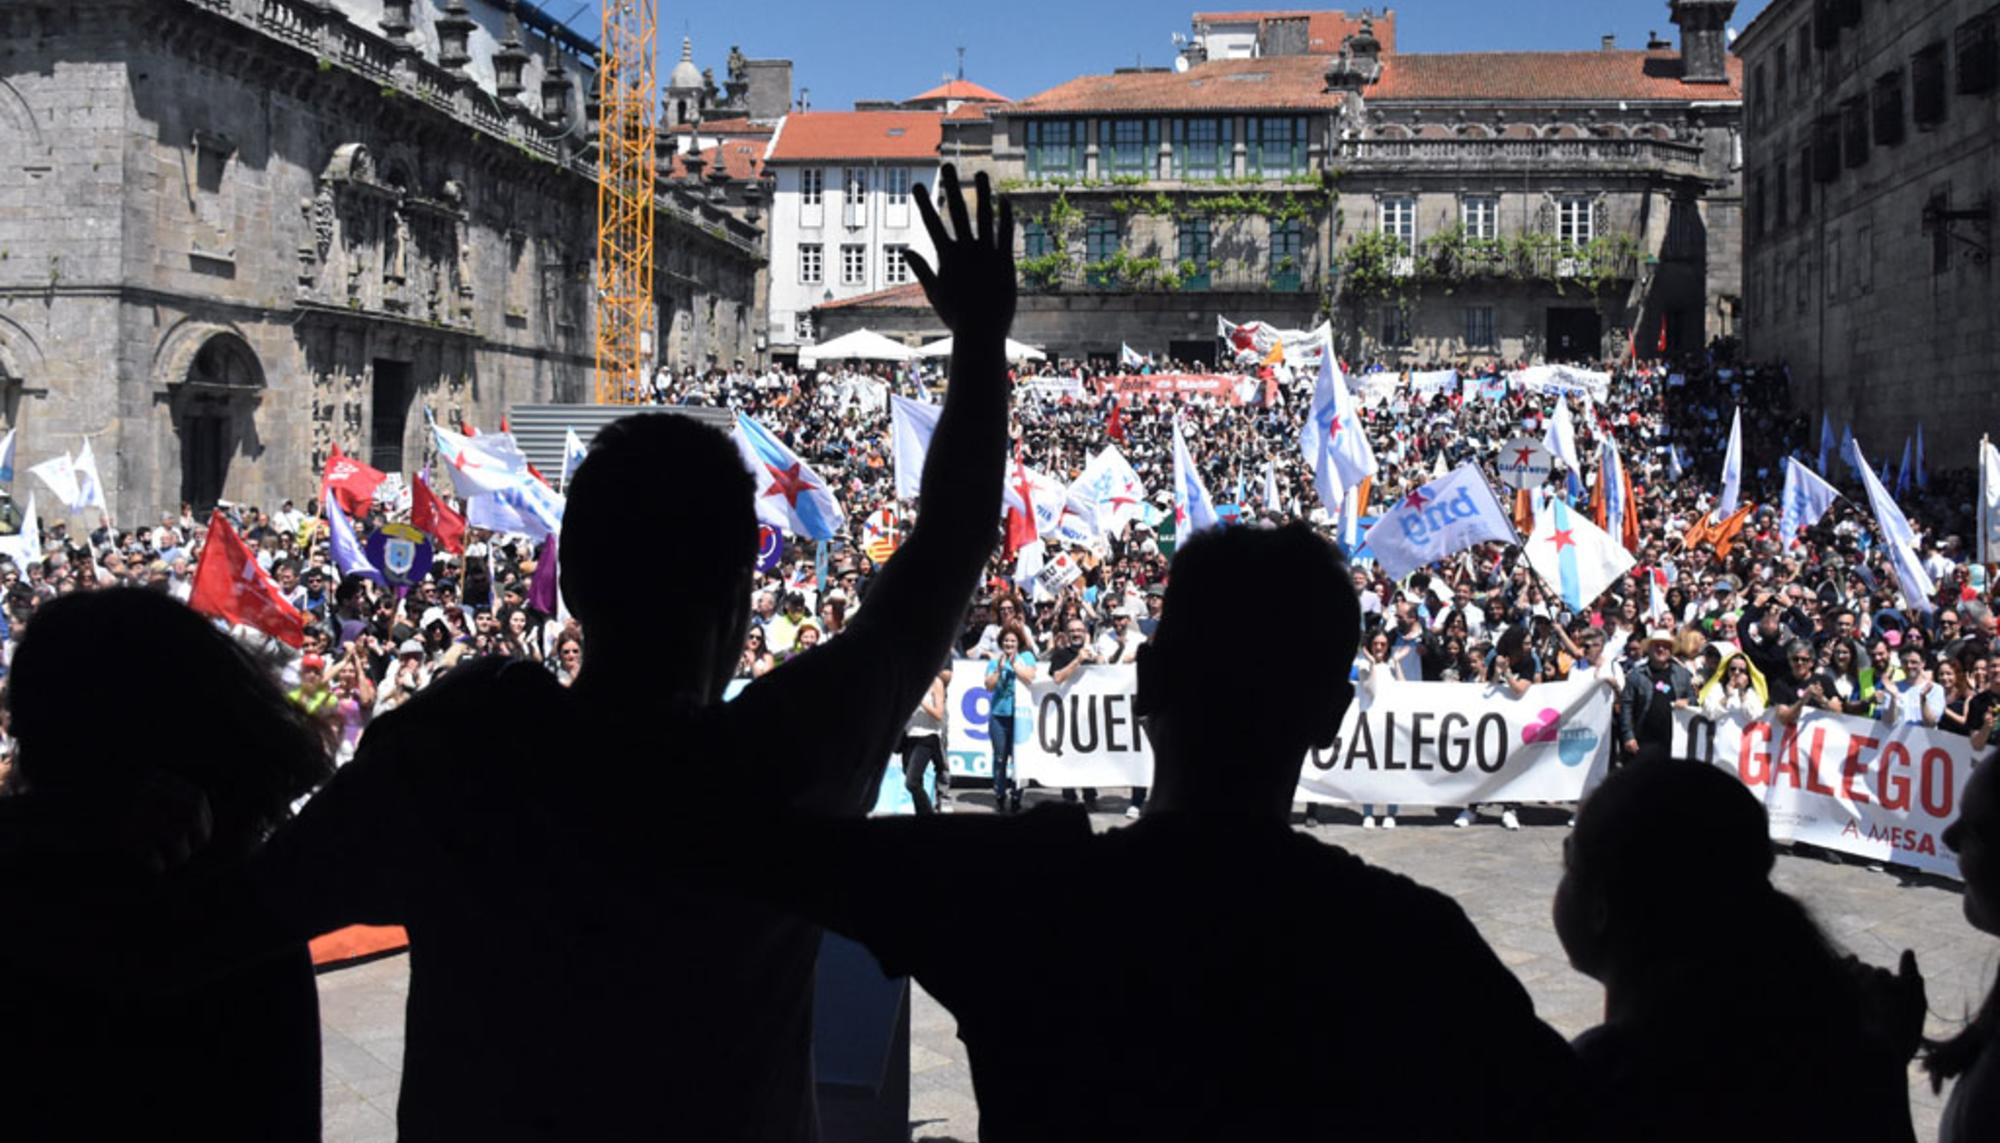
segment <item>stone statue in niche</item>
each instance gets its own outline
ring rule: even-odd
[[[408,249],[411,233],[407,218],[401,210],[392,211],[393,217],[384,232],[384,275],[390,280],[401,282],[407,280],[408,262]]]

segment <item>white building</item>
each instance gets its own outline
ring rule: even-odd
[[[1395,51],[1395,13],[1386,9],[1378,14],[1365,9],[1353,15],[1337,10],[1256,10],[1225,12],[1198,12],[1193,15],[1190,47],[1199,53],[1196,61],[1242,59],[1279,55],[1336,55],[1347,38],[1359,32],[1363,15],[1371,17],[1374,36],[1386,51]]]
[[[775,181],[768,223],[770,239],[769,339],[772,356],[784,359],[815,340],[810,315],[813,306],[915,283],[903,254],[912,249],[929,259],[934,252],[911,197],[914,184],[933,185],[939,166],[942,114],[937,111],[798,112],[783,119],[763,164],[765,175]]]

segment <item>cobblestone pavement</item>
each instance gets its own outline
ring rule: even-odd
[[[1489,816],[1470,829],[1454,829],[1446,816],[1406,808],[1395,830],[1359,830],[1357,817],[1337,811],[1333,825],[1304,827],[1313,835],[1439,889],[1460,901],[1496,952],[1530,990],[1541,1016],[1566,1036],[1574,1036],[1601,1018],[1602,989],[1570,968],[1550,925],[1550,902],[1558,879],[1567,812],[1530,807],[1522,811],[1523,830],[1506,832]],[[1892,966],[1903,947],[1916,949],[1928,984],[1931,1035],[1948,1034],[1970,1010],[2000,963],[2000,944],[1965,924],[1956,887],[1945,881],[1783,854],[1777,862],[1777,885],[1803,899],[1840,946],[1873,963]],[[391,1141],[407,984],[407,960],[398,956],[320,977],[325,1059],[325,1138],[331,1143]],[[977,1137],[977,1116],[965,1054],[950,1014],[918,990],[913,1013],[911,1122],[914,1139],[971,1141]],[[1935,1140],[1941,1103],[1912,1068],[1912,1102],[1919,1140]],[[991,801],[986,795],[961,793],[954,808],[961,812],[985,812]],[[1124,824],[1111,812],[1096,817],[1100,830]],[[1122,801],[1106,797],[1107,810],[1123,810]]]

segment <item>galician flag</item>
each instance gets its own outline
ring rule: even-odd
[[[1123,368],[1143,368],[1147,363],[1144,357],[1135,351],[1127,344],[1121,342],[1120,363]]]
[[[521,472],[511,483],[491,491],[466,497],[466,520],[470,525],[500,533],[519,533],[536,542],[559,531],[566,503],[563,497],[531,474]]]
[[[922,474],[930,443],[936,429],[941,406],[891,394],[891,438],[895,469],[895,486],[897,499],[916,500],[920,497]]]
[[[435,445],[445,466],[449,468],[459,495],[469,499],[482,493],[499,492],[513,487],[522,479],[534,479],[527,474],[525,461],[516,450],[489,448],[489,441],[497,441],[498,436],[474,438],[442,428],[433,422],[431,426]]]
[[[1796,458],[1788,457],[1786,461],[1786,476],[1783,493],[1779,535],[1787,548],[1798,542],[1798,535],[1801,530],[1816,525],[1839,495],[1833,487],[1811,471]]]
[[[1907,606],[1927,615],[1933,612],[1936,587],[1917,555],[1914,530],[1881,481],[1869,468],[1857,441],[1853,446],[1852,458],[1860,473],[1876,518],[1878,528]]]
[[[73,463],[79,495],[75,508],[88,508],[109,509],[97,464],[90,442],[86,437]]]
[[[0,555],[12,560],[24,575],[29,563],[44,559],[44,554],[34,493],[31,488],[19,532],[11,536],[0,536]]]
[[[1218,527],[1220,520],[1213,501],[1191,457],[1180,422],[1176,418],[1173,431],[1174,497],[1177,544],[1185,543],[1187,538],[1200,531]]]
[[[1732,426],[1723,464],[1721,493],[1714,515],[1717,520],[1725,519],[1736,511],[1739,499],[1742,464],[1741,417],[1739,406],[1733,414]]]
[[[79,499],[81,495],[74,461],[66,451],[30,468],[30,472],[47,484],[60,502],[71,512],[79,511],[83,506]]]
[[[733,435],[748,470],[759,485],[755,508],[759,519],[799,537],[812,540],[829,540],[844,530],[844,514],[828,484],[776,436],[752,417],[739,414]]]
[[[1977,546],[1973,558],[1976,563],[2000,563],[2000,451],[1988,440],[1982,440],[1979,450],[1979,488],[1976,508],[1977,522]]]
[[[11,485],[14,480],[14,468],[17,430],[10,429],[3,440],[0,440],[0,485]]]
[[[1370,528],[1364,542],[1389,578],[1399,580],[1410,573],[1481,543],[1492,541],[1512,543],[1519,539],[1507,512],[1500,504],[1475,463],[1468,461],[1444,476],[1409,493]]]
[[[1307,463],[1313,472],[1315,488],[1326,511],[1337,516],[1348,491],[1378,471],[1378,462],[1334,353],[1323,353],[1309,416],[1301,436],[1301,446]]]
[[[573,427],[566,427],[562,479],[565,491],[570,480],[587,455],[587,447]]]
[[[1083,518],[1094,533],[1117,536],[1142,516],[1146,491],[1137,473],[1116,446],[1108,446],[1089,460],[1077,481],[1067,490],[1066,499],[1073,514]]]
[[[1581,472],[1582,467],[1575,439],[1575,427],[1566,396],[1558,396],[1554,412],[1551,416],[1545,436],[1545,445],[1553,456],[1572,473]]]
[[[1552,497],[1537,517],[1535,527],[1525,546],[1530,565],[1556,590],[1569,611],[1580,611],[1631,569],[1636,561],[1617,541],[1583,517],[1572,512],[1564,500]]]

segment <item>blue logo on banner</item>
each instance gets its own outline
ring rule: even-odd
[[[1595,756],[1600,740],[1599,733],[1587,727],[1567,727],[1560,732],[1558,740],[1559,758],[1563,765],[1573,768],[1585,764]]]

